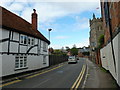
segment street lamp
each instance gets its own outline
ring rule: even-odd
[[[49,40],[50,42],[50,31],[52,31],[52,29],[48,29]],[[50,53],[50,44],[49,46],[49,55]]]
[[[49,33],[49,42],[50,40],[50,31],[52,31],[52,29],[48,29]]]

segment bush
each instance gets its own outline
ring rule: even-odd
[[[104,43],[104,35],[101,35],[98,40],[99,46],[98,44],[98,48],[102,48],[102,46]]]

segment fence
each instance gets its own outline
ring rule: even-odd
[[[63,62],[67,61],[68,57],[69,56],[64,56],[54,55],[50,55],[49,58],[49,66],[55,65]]]

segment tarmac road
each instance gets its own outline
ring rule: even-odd
[[[30,76],[24,78],[24,79],[13,81],[10,82],[2,85],[2,88],[72,88],[79,76],[81,77],[80,74],[82,69],[85,64],[85,59],[81,59],[77,61],[79,62],[75,64],[71,64],[65,63],[50,70]],[[80,88],[80,85],[79,86]]]

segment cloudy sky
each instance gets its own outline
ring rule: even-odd
[[[77,47],[88,46],[89,44],[89,30],[90,32],[89,25],[89,19],[93,18],[92,17],[92,14],[95,13],[96,17],[100,17],[100,4],[99,0],[5,0],[7,1],[3,0],[2,1],[0,4],[0,6],[2,6],[26,20],[31,23],[31,14],[35,8],[38,15],[38,29],[47,39],[48,37],[48,29],[51,28],[52,28],[52,30],[50,34],[51,43],[50,47],[52,47],[55,49],[60,49],[60,48],[68,46],[71,47],[75,44]]]

